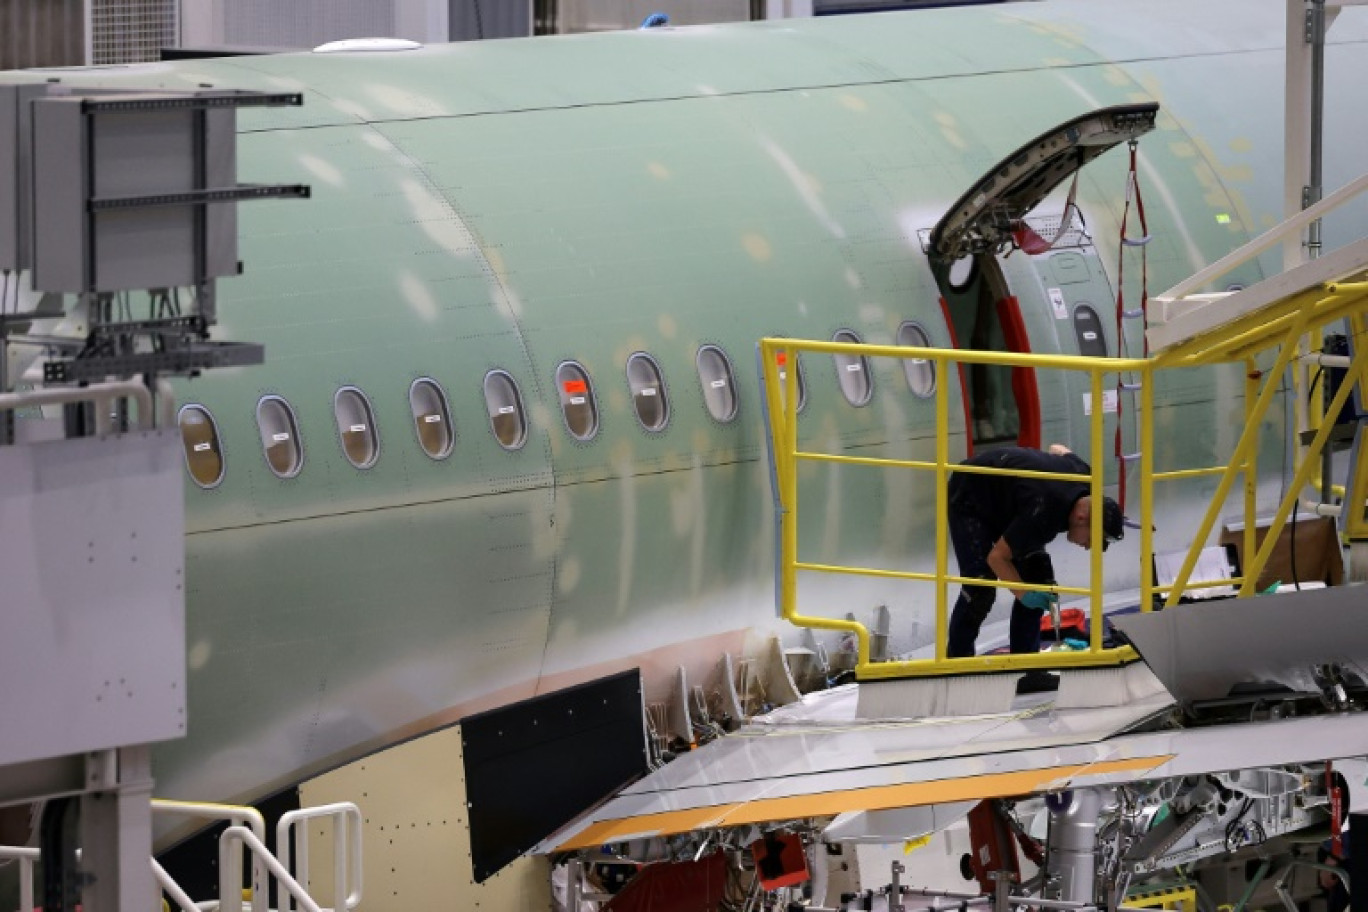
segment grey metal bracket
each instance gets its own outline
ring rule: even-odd
[[[141,374],[169,374],[184,375],[199,371],[222,367],[254,365],[264,362],[264,346],[256,343],[222,342],[206,340],[161,352],[150,352],[46,362],[44,366],[44,382],[58,383],[102,380],[110,376],[131,376]]]

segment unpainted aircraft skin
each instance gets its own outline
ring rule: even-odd
[[[155,748],[158,795],[209,800],[248,799],[465,715],[640,663],[654,698],[680,663],[698,680],[721,656],[784,626],[774,620],[772,516],[754,360],[755,341],[766,334],[825,339],[844,329],[869,342],[892,343],[911,321],[938,347],[952,344],[921,237],[971,183],[1009,151],[1055,124],[1107,104],[1160,101],[1158,128],[1142,141],[1140,174],[1149,221],[1149,289],[1158,292],[1241,244],[1281,218],[1282,3],[1062,0],[1047,3],[475,43],[384,53],[299,54],[4,76],[7,82],[55,76],[72,85],[303,91],[304,107],[240,112],[239,169],[243,181],[312,184],[311,201],[257,203],[240,211],[242,276],[220,282],[220,338],[264,342],[268,363],[177,383],[178,397],[213,413],[223,456],[223,479],[205,490],[187,478],[188,737]],[[1114,150],[1084,171],[1077,196],[1096,247],[1000,260],[1035,351],[1077,353],[1074,308],[1091,303],[1114,354],[1117,242],[1126,176],[1125,150]],[[932,567],[934,492],[926,479],[805,465],[802,554],[823,562],[924,570]],[[831,359],[804,358],[803,447],[870,456],[934,459],[933,401],[911,392],[899,363],[875,362],[870,403],[855,408],[842,395]],[[1188,371],[1158,389],[1157,467],[1212,465],[1228,457],[1242,424],[1241,372]],[[1368,24],[1357,9],[1336,22],[1328,55],[1327,191],[1355,175],[1368,134]],[[913,584],[843,579],[805,584],[804,610],[838,616],[889,606],[895,652],[930,642],[932,591]],[[1041,373],[1042,442],[1064,441],[1089,458],[1081,386]],[[277,478],[263,457],[257,403],[275,395],[294,408],[303,463],[295,477]],[[343,386],[365,392],[380,439],[373,466],[358,470],[344,456],[333,400]],[[432,459],[420,448],[408,393],[424,377],[444,389],[456,438],[449,456]],[[1183,546],[1213,481],[1194,479],[1160,489],[1159,548]],[[566,360],[588,373],[600,423],[588,441],[567,433],[554,375]],[[483,387],[491,370],[517,381],[527,439],[511,451],[495,440]],[[739,404],[733,421],[718,421],[706,410],[695,358],[706,343],[728,354]],[[661,369],[669,424],[650,432],[637,419],[624,365],[641,351]],[[1107,586],[1137,586],[1139,545],[1129,539],[1107,552]],[[1272,490],[1286,467],[1281,427],[1272,427],[1258,464]],[[1363,235],[1368,224],[1361,209],[1325,227],[1330,247]],[[960,380],[951,378],[952,453],[965,452]],[[1086,562],[1056,545],[1061,582],[1085,584]],[[1139,255],[1125,261],[1128,307],[1138,304]],[[1246,285],[1264,274],[1254,265],[1228,277]],[[1066,318],[1056,318],[1049,289],[1064,291]]]

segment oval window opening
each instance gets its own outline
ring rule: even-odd
[[[733,371],[729,359],[719,347],[712,345],[704,345],[697,351],[696,362],[705,405],[712,418],[723,423],[731,422],[737,414],[737,401]]]
[[[335,393],[334,409],[339,438],[345,458],[356,468],[365,469],[372,467],[378,458],[379,443],[370,402],[358,388],[344,386]]]
[[[447,399],[442,389],[435,381],[424,378],[413,381],[409,393],[409,400],[417,438],[421,448],[431,458],[437,460],[446,458],[453,448],[454,438]]]
[[[291,478],[297,475],[302,467],[303,456],[294,412],[285,400],[276,396],[268,396],[260,400],[257,409],[257,421],[266,462],[273,473],[282,478]]]
[[[872,384],[870,378],[869,361],[863,356],[839,353],[833,355],[840,387],[843,394],[851,405],[858,407],[868,404],[872,395]],[[834,336],[832,341],[840,343],[858,344],[861,340],[854,332],[847,330],[840,330]]]
[[[934,362],[927,359],[915,358],[903,358],[902,363],[904,372],[910,390],[913,394],[923,398],[928,398],[934,393],[936,380]],[[913,322],[905,322],[898,328],[897,345],[922,348],[931,347],[930,339],[922,328]]]
[[[501,446],[509,450],[519,449],[526,440],[526,422],[517,384],[506,371],[496,370],[485,375],[484,392],[493,435]]]
[[[187,405],[180,409],[178,422],[181,433],[187,470],[194,482],[201,488],[215,487],[223,478],[223,459],[216,423],[207,409],[197,405]]]
[[[577,362],[563,362],[556,371],[556,385],[567,431],[577,440],[586,441],[594,437],[598,428],[598,418],[591,381],[585,369]]]
[[[668,422],[668,405],[662,375],[658,365],[652,357],[644,353],[636,353],[630,357],[627,363],[627,374],[637,418],[647,431],[661,431]]]
[[[1074,308],[1073,323],[1080,354],[1085,356],[1100,357],[1107,357],[1107,345],[1100,319],[1095,311],[1089,304],[1081,303]]]

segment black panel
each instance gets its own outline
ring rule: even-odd
[[[481,882],[581,813],[647,772],[648,761],[639,668],[466,718],[461,723],[474,879]]]

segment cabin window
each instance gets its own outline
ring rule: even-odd
[[[723,423],[731,422],[737,414],[737,399],[733,372],[728,356],[716,345],[703,345],[697,352],[696,363],[705,405],[712,418]]]
[[[927,359],[917,358],[906,358],[901,361],[910,392],[922,398],[928,398],[934,394],[936,381],[935,363]],[[908,321],[900,326],[897,335],[897,345],[922,348],[932,347],[927,334],[918,324]]]
[[[303,456],[295,415],[292,408],[283,398],[276,396],[266,396],[259,401],[256,412],[258,426],[266,462],[273,473],[282,478],[291,478],[297,475],[302,468]]]
[[[627,364],[627,376],[637,417],[644,428],[649,431],[660,431],[667,425],[669,416],[667,397],[660,366],[650,355],[639,352],[629,358]]]
[[[484,381],[484,392],[493,435],[501,446],[508,450],[517,450],[524,445],[528,433],[524,409],[516,382],[505,370],[494,370],[487,374]]]
[[[591,381],[585,369],[577,362],[567,361],[559,366],[556,373],[556,383],[561,407],[567,431],[575,440],[588,441],[594,437],[598,429],[598,417]]]
[[[210,412],[201,405],[186,405],[180,409],[178,417],[187,469],[193,481],[201,488],[211,488],[219,484],[223,477],[224,465],[217,426]]]
[[[410,406],[418,442],[425,453],[434,460],[445,459],[453,449],[454,439],[449,407],[444,391],[434,380],[421,378],[412,383],[409,393]]]
[[[356,387],[343,387],[335,394],[334,409],[339,438],[345,458],[356,468],[365,469],[372,467],[378,458],[379,446],[372,409],[366,396]]]
[[[863,356],[844,354],[833,355],[841,391],[851,405],[858,407],[868,404],[872,395],[872,387],[868,359]],[[857,334],[848,330],[840,330],[833,337],[833,342],[857,344],[861,341]]]
[[[1080,354],[1085,356],[1100,357],[1107,357],[1107,345],[1101,322],[1095,310],[1089,304],[1081,303],[1075,307],[1073,314],[1073,323]]]

